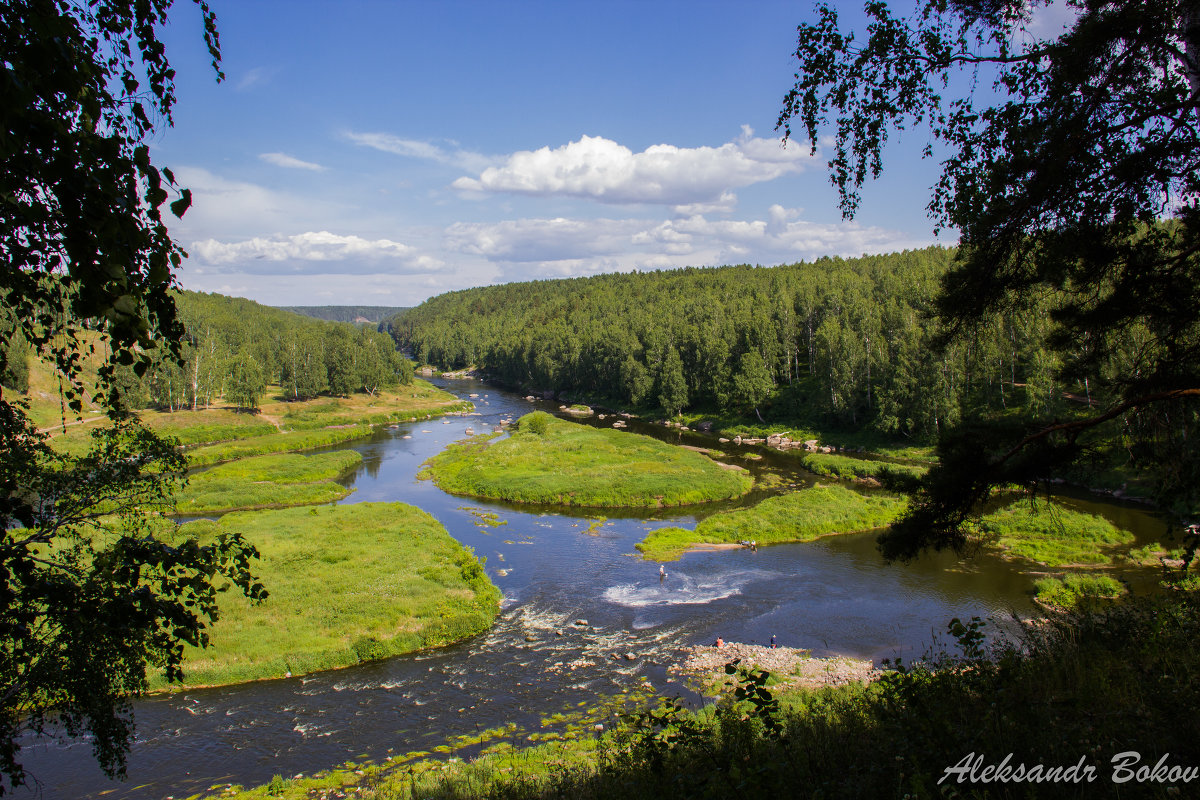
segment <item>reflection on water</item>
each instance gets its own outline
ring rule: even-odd
[[[564,516],[556,510],[452,497],[416,476],[422,463],[471,428],[483,430],[531,409],[524,400],[472,381],[453,381],[447,387],[461,396],[478,392],[479,415],[401,424],[378,432],[372,439],[341,445],[363,453],[363,465],[342,481],[356,490],[343,503],[399,499],[428,511],[482,558],[504,597],[501,614],[491,631],[448,648],[310,676],[154,697],[135,704],[138,738],[131,755],[128,782],[108,782],[95,767],[88,742],[27,745],[26,764],[43,782],[44,797],[158,798],[196,793],[222,782],[253,784],[358,760],[433,746],[447,739],[512,722],[536,727],[540,717],[585,702],[594,702],[648,677],[654,686],[670,686],[664,668],[678,657],[678,647],[716,639],[763,643],[775,634],[781,644],[875,659],[919,656],[950,618],[1029,612],[1032,578],[988,554],[962,562],[949,553],[930,554],[905,565],[884,564],[870,535],[831,537],[804,544],[690,553],[670,565],[661,582],[657,564],[641,561],[633,547],[649,530],[666,525],[692,526],[713,507],[648,511],[582,510]],[[761,462],[740,458],[750,448],[718,445],[714,438],[630,422],[630,428],[672,441],[727,449],[727,461],[780,474],[785,487],[811,483],[791,455],[763,451]],[[1159,535],[1143,512],[1129,512],[1148,537]],[[493,512],[506,524],[494,527],[482,524],[478,512]]]

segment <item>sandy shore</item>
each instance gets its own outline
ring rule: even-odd
[[[836,686],[870,681],[880,674],[871,661],[844,657],[818,658],[801,649],[782,647],[777,648],[732,642],[728,642],[721,647],[698,645],[685,649],[683,662],[668,667],[669,673],[694,676],[703,681],[726,680],[724,665],[740,658],[741,666],[763,668],[774,674],[780,681],[774,688],[780,688]]]

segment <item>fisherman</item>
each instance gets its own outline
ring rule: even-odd
[[[667,575],[664,565],[660,564],[659,573],[660,578],[660,582],[665,579]]]
[[[775,634],[772,634],[770,638],[770,645],[772,649],[776,649],[777,645],[777,638]]]

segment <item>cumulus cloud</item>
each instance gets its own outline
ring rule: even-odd
[[[260,159],[274,165],[286,168],[299,169],[314,171],[324,171],[326,168],[319,164],[302,160],[283,153],[275,152],[263,153],[259,155]]]
[[[446,228],[444,245],[449,252],[485,258],[499,267],[507,280],[554,276],[594,274],[598,272],[746,263],[774,264],[808,260],[827,255],[852,256],[926,246],[930,241],[916,241],[899,232],[853,223],[822,224],[801,220],[799,210],[774,205],[763,220],[713,220],[699,214],[668,220],[626,219],[525,219],[488,223],[459,223]]]
[[[500,165],[484,169],[478,178],[461,177],[452,186],[467,192],[500,192],[540,196],[565,195],[618,204],[665,204],[679,207],[685,214],[731,209],[736,199],[731,190],[802,171],[813,159],[804,148],[784,148],[778,140],[755,138],[749,126],[745,126],[739,139],[716,147],[683,148],[668,144],[653,145],[638,154],[611,139],[584,135],[580,140],[558,147],[513,153]]]
[[[396,155],[432,161],[470,171],[484,170],[497,160],[484,155],[459,148],[456,142],[445,141],[449,148],[428,141],[405,139],[390,134],[373,132],[364,133],[346,132],[343,136],[353,143]]]
[[[190,254],[204,265],[220,268],[234,266],[241,272],[265,274],[378,272],[385,268],[390,271],[417,272],[435,272],[445,266],[441,260],[420,252],[416,248],[388,239],[367,239],[352,235],[339,235],[324,230],[287,236],[257,237],[233,243],[209,239],[193,242],[189,249]],[[336,265],[313,262],[338,262]]]

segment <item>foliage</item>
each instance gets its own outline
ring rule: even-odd
[[[965,415],[1029,407],[1051,414],[1063,406],[1062,389],[1049,375],[1045,353],[1046,317],[1036,314],[1002,315],[973,341],[957,343],[943,353],[934,350],[933,296],[955,253],[951,249],[931,249],[851,259],[833,258],[769,268],[742,266],[622,274],[484,287],[439,295],[388,323],[398,342],[427,361],[448,369],[476,364],[494,379],[511,386],[558,390],[620,407],[727,415],[759,412],[764,419],[794,421],[807,427],[864,429],[927,440]]]
[[[68,736],[89,735],[101,768],[110,775],[122,773],[133,729],[128,697],[145,689],[147,666],[162,669],[167,680],[179,680],[182,644],[204,645],[217,614],[215,583],[228,580],[253,599],[265,594],[248,569],[256,551],[238,534],[223,536],[204,548],[158,527],[156,515],[183,463],[170,444],[129,422],[126,415],[154,358],[175,360],[184,334],[170,290],[183,255],[166,230],[163,205],[179,218],[191,204],[190,191],[177,186],[172,172],[151,164],[149,142],[172,122],[175,74],[159,36],[172,0],[14,1],[0,5],[0,77],[5,91],[0,116],[0,305],[6,310],[0,330],[0,375],[10,375],[9,360],[27,357],[22,339],[56,367],[61,395],[75,414],[84,410],[84,365],[96,365],[92,399],[117,424],[98,432],[92,449],[74,460],[51,452],[20,406],[0,392],[0,684],[0,793],[27,780],[18,758],[21,732],[57,727]],[[206,45],[218,78],[220,53],[214,17],[204,0],[198,0]]]
[[[1100,452],[1123,455],[1131,464],[1157,473],[1158,495],[1194,511],[1200,501],[1200,456],[1193,445],[1200,394],[1200,195],[1200,17],[1193,4],[1176,0],[1070,3],[1077,16],[1057,39],[1039,38],[1028,31],[1037,4],[1006,0],[984,3],[931,0],[909,19],[895,17],[885,3],[867,3],[865,40],[841,29],[837,9],[819,4],[816,22],[798,27],[796,80],[778,120],[787,134],[796,119],[814,148],[828,120],[836,124],[830,178],[841,194],[843,213],[853,215],[864,180],[878,175],[889,130],[925,123],[947,153],[929,208],[936,223],[962,232],[956,265],[943,276],[937,307],[948,341],[968,341],[1006,315],[1046,312],[1049,375],[1063,383],[1082,382],[1087,410],[1064,418],[1038,413],[988,433],[977,428],[943,441],[943,456],[908,517],[892,528],[884,549],[904,556],[924,546],[962,545],[969,513],[995,484],[1036,482]],[[993,92],[966,91],[960,72],[971,87],[990,78]]]
[[[519,418],[516,432],[506,439],[494,441],[495,436],[483,436],[452,445],[426,463],[428,474],[445,491],[456,494],[526,503],[603,507],[661,507],[715,501],[739,496],[749,491],[753,482],[744,472],[727,470],[700,454],[636,434],[560,420],[540,411]]]
[[[286,306],[279,308],[283,310],[327,321],[345,322],[359,324],[366,322],[374,325],[404,312],[406,308],[402,307],[378,306]]]
[[[1040,578],[1036,583],[1036,597],[1039,602],[1060,609],[1071,610],[1094,601],[1113,599],[1127,593],[1127,589],[1116,579],[1107,575],[1079,574],[1069,574],[1061,578],[1055,577]]]
[[[271,598],[258,606],[231,595],[221,597],[221,625],[213,631],[211,649],[188,648],[185,658],[188,685],[223,684],[323,670],[449,643],[488,629],[498,610],[499,592],[487,577],[478,558],[451,538],[442,525],[422,510],[400,503],[362,503],[228,514],[218,523],[200,521],[183,526],[204,538],[239,533],[256,542],[262,555],[262,579],[271,586]]]
[[[179,197],[168,205],[180,217],[192,203],[189,190],[178,188],[171,170],[160,170],[150,162],[148,142],[158,127],[172,125],[175,75],[155,30],[165,23],[171,0],[132,3],[113,0],[82,5],[36,0],[13,0],[0,9],[0,61],[4,66],[3,139],[0,143],[0,195],[6,199],[0,221],[3,262],[0,268],[0,295],[27,340],[52,359],[67,381],[66,391],[73,411],[82,410],[79,377],[82,345],[78,338],[85,328],[100,331],[109,348],[99,373],[106,406],[117,407],[120,400],[108,384],[116,365],[130,365],[143,374],[158,343],[174,350],[182,334],[170,288],[183,254],[169,236],[162,212],[175,189]],[[213,15],[204,0],[196,0],[202,11],[205,41],[219,80],[219,44]]]
[[[121,773],[134,728],[128,697],[145,691],[149,665],[159,669],[167,682],[181,680],[183,645],[205,647],[218,614],[216,582],[232,581],[254,603],[267,595],[250,571],[250,560],[258,554],[239,532],[227,532],[203,545],[175,534],[174,527],[160,518],[185,465],[172,443],[128,422],[94,430],[92,450],[75,460],[54,453],[13,406],[0,403],[0,411],[12,416],[2,421],[0,515],[4,532],[0,550],[0,685],[5,699],[0,714],[0,768],[14,787],[26,779],[18,759],[20,733],[59,725],[71,737],[91,732],[94,753],[106,773]]]
[[[714,514],[701,521],[693,532],[674,527],[651,531],[644,540],[636,545],[644,558],[663,561],[677,559],[689,548],[698,544],[733,544],[745,541],[754,541],[761,544],[812,540],[827,535],[858,532],[885,527],[903,510],[904,501],[888,494],[878,493],[864,494],[839,485],[818,486],[768,498],[752,507]]]
[[[266,381],[262,368],[254,358],[244,351],[233,361],[225,394],[230,401],[239,407],[253,411],[257,411],[260,399],[266,387]]]

